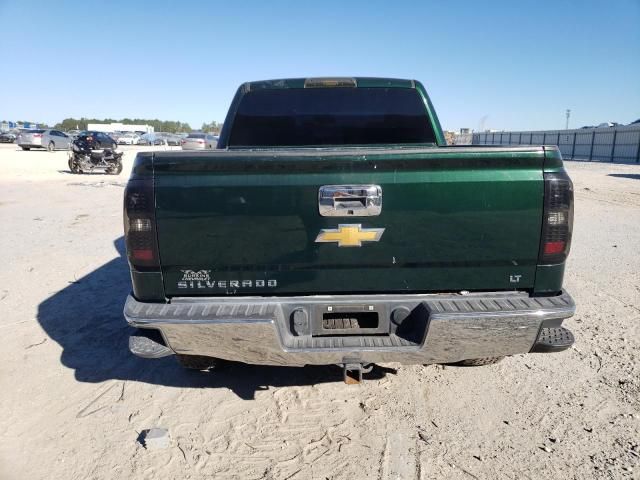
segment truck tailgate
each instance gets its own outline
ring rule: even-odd
[[[527,289],[533,287],[540,242],[544,188],[543,179],[544,151],[542,147],[480,148],[377,148],[236,150],[205,152],[159,152],[154,155],[157,233],[166,296],[215,295],[256,295],[454,291]],[[319,188],[325,185],[379,185],[382,191],[382,209],[378,216],[327,217],[319,215],[318,198]],[[384,229],[377,242],[366,236],[360,247],[342,248],[337,241],[315,242],[323,228],[337,233],[339,237],[359,225],[361,229]]]

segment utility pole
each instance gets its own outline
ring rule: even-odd
[[[567,109],[565,115],[566,115],[566,119],[565,130],[568,130],[569,121],[571,110],[569,109]]]

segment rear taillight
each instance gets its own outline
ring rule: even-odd
[[[155,201],[152,177],[144,178],[145,177],[130,179],[125,190],[124,207],[124,228],[127,252],[129,261],[132,267],[138,270],[156,270],[160,266],[156,234],[155,207]]]
[[[573,224],[573,184],[565,171],[550,173],[544,173],[544,212],[539,260],[539,264],[559,264],[566,260],[570,248]]]
[[[204,144],[206,142],[203,140],[199,139],[197,142],[200,144]]]
[[[42,137],[42,134],[35,133],[37,134],[33,134],[33,137],[39,138]]]

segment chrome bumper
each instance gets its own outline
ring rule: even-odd
[[[208,356],[254,364],[300,366],[310,364],[375,363],[398,362],[404,364],[448,363],[467,359],[511,355],[530,352],[535,345],[542,328],[558,326],[575,312],[575,305],[568,292],[552,297],[531,297],[521,292],[498,292],[461,295],[358,295],[348,296],[175,298],[168,304],[139,302],[129,295],[123,314],[132,327],[159,330],[167,346],[176,354]],[[411,313],[402,322],[385,320],[389,331],[384,334],[364,335],[313,336],[313,326],[319,312],[326,311],[332,304],[348,309],[350,305],[366,306],[391,317],[400,309]],[[295,311],[304,311],[309,325],[308,332],[302,332],[299,324],[294,325]]]

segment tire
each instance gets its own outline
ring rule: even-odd
[[[209,370],[215,370],[220,368],[222,361],[219,359],[212,357],[201,356],[191,355],[183,355],[177,354],[176,358],[179,364],[185,369],[202,371]]]
[[[123,166],[121,162],[117,162],[119,163],[114,167],[109,168],[105,170],[105,173],[109,174],[118,175],[122,172]]]
[[[21,147],[24,151],[29,151],[30,149],[30,147],[23,147],[25,146]]]
[[[83,173],[78,163],[78,162],[75,161],[75,158],[73,158],[69,160],[69,162],[70,168],[72,173],[76,174],[80,174]]]
[[[456,362],[449,365],[456,366],[482,366],[494,364],[499,362],[505,358],[502,356],[500,357],[488,357],[472,359],[468,359]]]
[[[52,141],[48,143],[47,149],[49,152],[53,152],[55,149],[55,143]]]

